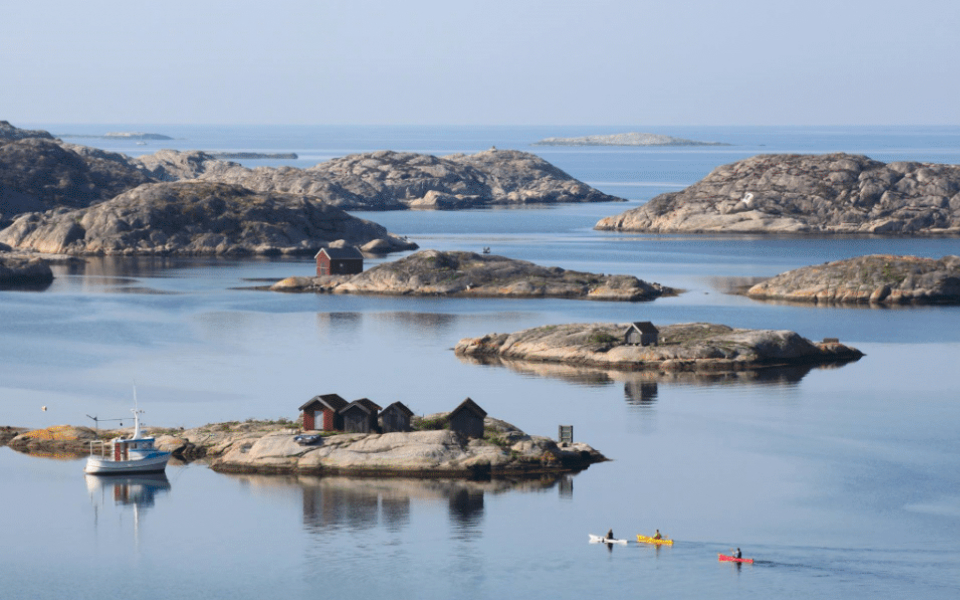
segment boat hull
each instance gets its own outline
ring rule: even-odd
[[[738,558],[728,555],[718,554],[719,561],[724,562],[730,562],[745,563],[752,564],[754,561],[754,559],[746,558]]]
[[[625,545],[628,543],[627,540],[621,539],[613,539],[607,538],[593,534],[589,534],[589,539],[590,543],[597,543],[618,544]]]
[[[653,537],[637,534],[637,539],[638,543],[642,543],[660,545],[673,545],[675,541],[667,539],[658,539]]]
[[[157,473],[164,471],[170,456],[170,452],[157,452],[152,455],[131,460],[114,460],[103,457],[92,456],[88,457],[84,471],[85,473],[98,475],[111,474]]]

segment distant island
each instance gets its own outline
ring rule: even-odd
[[[240,160],[263,159],[289,159],[293,160],[299,158],[297,154],[292,152],[263,153],[255,152],[231,152],[207,151],[204,153],[218,160]]]
[[[125,139],[147,141],[173,140],[174,138],[162,134],[138,132],[110,132],[103,134],[57,134],[56,137],[61,138],[82,138],[105,139]]]
[[[546,138],[535,143],[532,145],[563,146],[729,146],[730,144],[715,142],[707,142],[691,140],[659,134],[632,132],[630,133],[563,138],[556,137]]]

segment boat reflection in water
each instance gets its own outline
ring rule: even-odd
[[[113,505],[123,507],[132,507],[134,518],[134,532],[135,538],[139,544],[139,528],[141,513],[154,506],[157,497],[166,493],[171,489],[171,485],[165,473],[150,473],[135,475],[102,475],[86,474],[85,478],[88,492],[94,507],[95,523],[98,522],[100,510],[108,504],[108,498],[112,498]]]

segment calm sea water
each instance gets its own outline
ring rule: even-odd
[[[718,165],[763,152],[859,152],[880,160],[960,161],[960,128],[670,128],[669,135],[735,144],[720,148],[608,149],[535,147],[527,144],[543,137],[639,130],[644,128],[224,128],[18,124],[63,133],[158,132],[178,138],[162,147],[298,152],[300,167],[345,153],[388,148],[441,154],[497,147],[534,151],[581,179],[631,202],[599,205],[447,212],[358,213],[430,248],[480,250],[573,269],[630,274],[687,290],[679,297],[635,304],[553,300],[455,300],[274,294],[247,289],[262,282],[313,271],[309,260],[240,261],[205,259],[90,260],[84,267],[58,267],[54,285],[40,292],[0,291],[0,424],[38,427],[128,416],[133,382],[148,424],[189,427],[209,422],[296,416],[296,408],[318,392],[404,403],[420,414],[449,410],[469,395],[489,412],[534,434],[555,436],[558,424],[573,424],[576,436],[614,459],[562,480],[519,484],[224,476],[199,465],[171,465],[164,480],[99,480],[82,476],[82,461],[26,456],[0,447],[0,575],[4,598],[115,597],[147,598],[380,597],[384,598],[654,596],[689,598],[955,598],[960,590],[960,332],[958,307],[888,309],[826,308],[760,303],[725,293],[736,285],[803,265],[874,252],[934,256],[960,253],[957,239],[648,236],[594,232],[593,223],[661,193],[690,185]],[[708,321],[743,327],[792,329],[811,339],[836,336],[868,354],[843,367],[775,371],[751,378],[642,380],[621,374],[484,366],[458,360],[449,349],[460,338],[551,323],[637,320],[661,323]],[[586,536],[613,528],[619,538],[661,530],[678,541],[672,548],[590,546]],[[134,154],[160,148],[90,138],[70,140]],[[736,546],[758,561],[750,567],[718,563],[716,555]]]

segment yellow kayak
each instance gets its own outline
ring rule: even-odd
[[[637,543],[646,543],[660,545],[673,545],[673,540],[665,539],[659,539],[652,537],[637,534]]]

